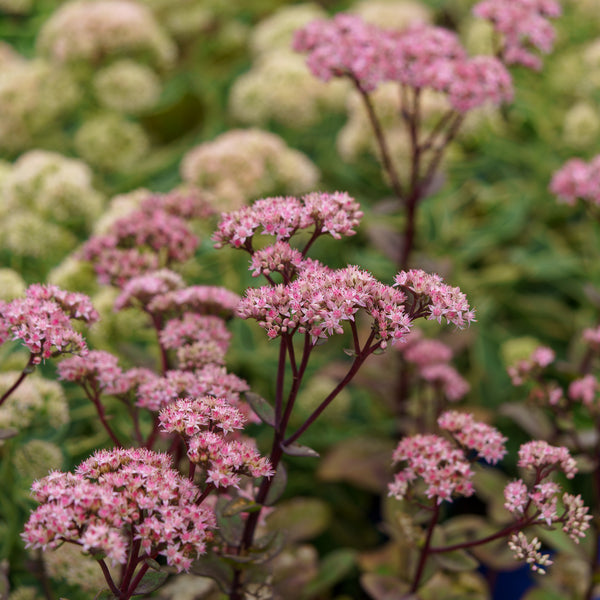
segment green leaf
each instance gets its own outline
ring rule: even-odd
[[[539,588],[535,588],[529,591],[523,596],[523,600],[565,600],[565,596],[563,594],[548,588],[544,586],[544,589]]]
[[[250,405],[252,409],[262,422],[272,427],[275,427],[275,414],[273,406],[270,404],[263,398],[259,395],[253,392],[246,392],[244,396],[246,400]]]
[[[224,511],[229,502],[226,498],[220,497],[217,502],[215,513],[217,518],[218,531],[222,538],[229,544],[233,546],[238,546],[242,538],[244,527],[244,522],[242,518],[239,514],[234,514],[230,516],[225,516]]]
[[[295,498],[281,503],[276,508],[266,519],[268,531],[281,531],[285,533],[288,542],[294,542],[313,538],[320,534],[328,527],[331,517],[330,507],[324,501],[314,498]]]
[[[148,565],[150,569],[152,569],[155,571],[161,571],[162,569],[161,565],[154,559],[149,557],[148,557],[144,559],[144,563]]]
[[[306,446],[297,444],[292,444],[286,445],[282,444],[281,447],[284,453],[291,456],[302,457],[312,457],[317,458],[320,456],[318,452]]]
[[[168,576],[168,573],[154,570],[148,570],[144,575],[142,579],[134,591],[133,595],[142,595],[150,593],[162,586]]]
[[[258,504],[249,499],[241,497],[238,497],[233,499],[224,506],[222,513],[223,517],[230,517],[238,514],[242,512],[255,512],[261,509],[261,505]]]
[[[280,499],[284,492],[287,485],[287,472],[282,462],[280,462],[276,472],[271,481],[271,484],[264,503],[265,506],[272,506]]]
[[[340,549],[330,553],[322,559],[320,568],[316,578],[307,585],[301,596],[302,600],[307,600],[313,597],[324,593],[345,577],[355,566],[357,556],[355,551],[348,549]]]
[[[446,570],[454,572],[463,571],[470,571],[476,569],[479,565],[479,561],[474,558],[465,550],[456,550],[454,551],[434,554],[433,557],[437,564]]]
[[[285,545],[285,537],[280,530],[279,531],[271,532],[255,541],[254,545],[250,552],[251,556],[254,558],[254,562],[258,564],[265,563],[269,561],[279,554],[283,549]]]

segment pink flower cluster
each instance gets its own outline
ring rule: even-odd
[[[227,440],[224,433],[243,428],[244,420],[242,414],[238,411],[223,398],[204,397],[195,399],[186,398],[178,401],[162,410],[159,416],[161,429],[167,433],[177,432],[184,436],[188,450],[187,455],[191,462],[202,466],[206,474],[205,482],[216,487],[239,487],[241,475],[255,477],[271,477],[273,473],[268,459],[261,457],[254,447],[247,442],[236,440]]]
[[[122,383],[122,371],[118,364],[118,358],[106,351],[92,350],[84,356],[75,356],[62,360],[58,366],[59,379],[79,383],[83,385],[89,384],[93,388],[108,394],[117,394],[126,392],[126,388]]]
[[[471,414],[454,411],[447,411],[439,417],[438,424],[441,429],[448,431],[461,446],[469,450],[475,450],[480,458],[491,464],[495,464],[503,458],[506,453],[505,443],[507,439],[495,428],[484,423],[475,421]]]
[[[356,80],[364,91],[372,91],[380,83],[385,66],[385,38],[382,31],[372,25],[365,23],[360,17],[348,14],[340,13],[331,20],[315,20],[296,32],[293,42],[294,51],[309,53],[307,63],[312,73],[321,80],[328,81],[334,77],[348,76]]]
[[[349,266],[343,269],[332,270],[314,261],[308,261],[295,280],[286,285],[282,284],[248,289],[237,310],[237,315],[244,319],[253,318],[266,330],[269,337],[274,338],[284,333],[310,333],[314,344],[317,339],[343,333],[343,322],[354,321],[357,311],[364,310],[371,318],[376,332],[384,348],[388,341],[400,341],[409,330],[411,320],[404,310],[405,297],[403,293],[381,283],[368,273],[354,266]]]
[[[530,567],[532,571],[542,574],[546,572],[545,568],[553,564],[549,554],[544,554],[540,553],[541,543],[536,536],[530,542],[521,530],[512,534],[509,540],[508,545],[517,560],[526,562]]]
[[[439,416],[438,423],[441,429],[448,431],[461,447],[436,434],[420,434],[404,438],[398,445],[393,455],[393,463],[406,462],[407,466],[395,476],[394,480],[389,486],[389,495],[402,499],[407,495],[409,488],[418,477],[422,478],[426,486],[425,494],[429,498],[435,498],[438,504],[445,500],[451,501],[453,495],[470,496],[474,491],[471,481],[474,474],[465,451],[475,450],[478,456],[492,464],[497,463],[506,453],[505,446],[506,438],[502,436],[498,430],[486,424],[475,421],[471,414],[448,411]]]
[[[239,295],[223,287],[217,286],[207,286],[195,285],[158,294],[149,302],[147,308],[152,313],[163,313],[172,312],[180,314],[187,312],[193,312],[205,315],[215,315],[225,317],[231,316],[238,306],[240,299]]]
[[[562,491],[560,485],[547,479],[554,471],[561,470],[571,479],[577,472],[575,461],[565,447],[554,447],[543,441],[533,441],[522,445],[520,449],[518,467],[535,471],[534,484],[530,487],[521,479],[508,483],[504,490],[505,508],[520,520],[543,521],[549,526],[556,524],[561,525],[564,532],[576,543],[585,535],[592,517],[580,496],[566,493],[562,494],[563,511],[559,511],[558,501]],[[539,553],[540,546],[536,539],[529,543],[523,533],[511,535],[509,546],[518,560],[526,560],[533,570],[544,572],[541,567],[551,564],[547,556]]]
[[[79,545],[83,551],[93,554],[105,554],[114,564],[135,564],[147,557],[165,556],[167,563],[178,571],[188,570],[194,559],[205,552],[207,543],[211,538],[211,530],[216,524],[214,515],[210,509],[197,504],[200,492],[192,483],[173,469],[170,456],[143,449],[115,449],[99,451],[80,465],[74,473],[54,472],[33,484],[31,492],[40,505],[31,515],[22,535],[28,548],[55,548],[65,541]],[[135,541],[139,541],[140,547],[138,556],[129,556]]]
[[[443,319],[461,328],[475,320],[475,314],[468,304],[465,294],[457,287],[452,287],[444,283],[442,278],[436,274],[430,274],[418,269],[412,269],[408,271],[402,271],[396,275],[394,285],[400,287],[409,298],[407,305],[407,311],[412,319],[427,315],[427,319],[436,319],[440,324]]]
[[[291,247],[287,242],[281,241],[277,241],[275,244],[268,246],[263,249],[255,251],[252,256],[251,264],[253,278],[262,274],[267,276],[274,272],[281,273],[285,281],[290,281],[302,266],[303,262],[303,257],[301,252]]]
[[[418,330],[414,330],[406,337],[406,343],[397,346],[406,361],[413,364],[417,367],[419,378],[431,384],[437,389],[441,390],[449,401],[458,401],[466,395],[470,388],[469,384],[449,362],[452,357],[452,350],[439,340],[422,338]]]
[[[587,374],[581,378],[575,380],[570,383],[568,390],[568,395],[571,400],[580,401],[589,409],[593,409],[594,410],[598,408],[598,393],[600,390],[600,384],[595,376],[591,374]]]
[[[342,13],[329,20],[316,20],[296,32],[293,44],[295,50],[308,53],[307,64],[315,76],[325,81],[335,77],[350,77],[365,93],[374,90],[380,82],[397,81],[404,85],[417,89],[428,87],[446,94],[452,107],[459,112],[466,112],[489,101],[496,105],[513,100],[512,79],[504,66],[497,58],[484,56],[469,58],[455,34],[443,28],[426,25],[417,25],[400,32],[382,29],[365,23],[359,17]]]
[[[539,70],[542,64],[539,57],[530,50],[535,49],[548,54],[552,49],[555,36],[555,30],[547,19],[559,17],[562,9],[556,0],[483,0],[474,6],[473,12],[476,16],[488,20],[493,24],[495,31],[502,36],[502,59],[507,64],[520,64],[528,68]]]
[[[98,314],[93,307],[89,298],[83,294],[65,291],[51,285],[34,284],[27,289],[25,297],[0,305],[0,329],[5,332],[0,334],[3,338],[20,339],[31,353],[33,364],[39,364],[42,360],[65,353],[84,353],[88,350],[82,335],[73,329],[71,319],[80,320],[90,325],[98,320]]]
[[[537,374],[543,369],[553,363],[555,359],[555,353],[551,348],[543,346],[536,348],[528,359],[520,360],[514,365],[510,366],[507,370],[513,385],[518,386],[523,385],[525,381],[530,379]]]
[[[194,254],[199,241],[185,220],[206,214],[206,207],[200,199],[192,195],[185,200],[180,194],[163,196],[152,195],[143,201],[139,209],[114,222],[108,234],[92,237],[83,247],[79,255],[84,259],[92,262],[101,283],[110,283],[121,286],[128,280],[152,270],[189,259]]]
[[[177,350],[178,368],[185,370],[194,370],[210,363],[223,365],[231,337],[231,333],[226,328],[225,323],[221,318],[214,316],[207,316],[185,312],[182,318],[169,320],[159,334],[160,342],[164,348]]]
[[[600,351],[600,326],[595,328],[589,328],[585,329],[582,335],[583,340],[596,352]]]
[[[449,441],[437,435],[431,434],[419,434],[402,439],[393,454],[393,463],[407,462],[405,468],[394,476],[394,480],[389,486],[389,495],[401,500],[405,498],[411,485],[420,477],[426,485],[425,494],[428,498],[435,498],[438,504],[445,500],[451,501],[453,495],[471,496],[474,491],[471,480],[474,474],[470,464],[466,459],[462,450],[458,449]]]
[[[137,406],[153,411],[158,411],[168,406],[177,400],[189,397],[196,397],[211,396],[225,398],[242,413],[247,420],[256,420],[247,403],[240,401],[240,393],[248,391],[248,384],[243,380],[232,374],[228,373],[224,367],[211,363],[193,371],[170,370],[163,376],[157,375],[151,371],[143,369],[132,369],[123,373],[116,380],[114,385],[121,393],[134,392]]]
[[[316,192],[300,197],[274,197],[257,200],[253,205],[228,213],[224,213],[212,238],[217,249],[228,244],[235,248],[245,247],[250,250],[252,237],[258,232],[265,235],[275,236],[278,241],[287,241],[300,230],[314,228],[314,236],[328,233],[337,239],[355,234],[355,229],[363,214],[359,209],[358,203],[346,193],[340,192],[331,193]]]
[[[554,174],[550,184],[550,191],[557,196],[561,201],[573,206],[578,198],[596,205],[600,205],[600,154],[592,159],[589,163],[577,158],[568,161]]]
[[[121,310],[125,308],[140,305],[145,308],[156,296],[165,294],[171,291],[180,289],[184,287],[184,283],[183,279],[179,274],[167,269],[162,269],[155,271],[151,271],[132,278],[125,282],[119,295],[114,302],[114,310]]]
[[[578,470],[575,461],[571,456],[567,448],[553,446],[542,440],[535,440],[522,445],[519,451],[519,457],[518,466],[525,469],[536,470],[541,478],[558,469],[564,472],[565,476],[570,479],[574,477]]]

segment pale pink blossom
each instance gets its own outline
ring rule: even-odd
[[[173,312],[179,314],[186,312],[192,312],[204,315],[215,315],[223,317],[230,317],[240,301],[239,295],[223,287],[194,285],[155,296],[147,306],[151,313],[162,313]]]
[[[333,77],[349,77],[365,92],[373,91],[382,81],[396,81],[415,90],[431,88],[447,95],[451,106],[457,111],[463,113],[489,102],[498,105],[512,100],[513,94],[512,79],[501,61],[493,57],[482,56],[468,58],[456,34],[444,28],[421,24],[410,27],[403,31],[394,31],[380,28],[364,23],[359,17],[342,13],[329,20],[316,20],[296,32],[293,46],[295,50],[308,53],[307,64],[317,78],[327,81]]]
[[[436,319],[440,324],[443,319],[461,328],[475,320],[475,314],[468,304],[465,294],[457,287],[452,287],[444,283],[442,278],[436,274],[430,274],[418,269],[412,269],[408,271],[401,271],[396,275],[394,285],[399,287],[404,292],[412,298],[408,312],[413,319],[420,316],[426,316],[430,320]]]
[[[252,276],[255,277],[261,274],[265,275],[269,275],[274,272],[279,273],[283,276],[284,281],[288,281],[294,277],[302,265],[303,261],[303,257],[300,251],[290,246],[287,242],[278,241],[271,245],[266,247],[253,253],[251,263]]]
[[[450,402],[456,402],[466,396],[470,389],[470,385],[467,380],[463,378],[457,370],[452,365],[441,363],[422,366],[419,373],[421,378],[439,388]]]
[[[528,380],[532,379],[539,374],[541,370],[553,363],[555,359],[555,353],[551,348],[543,346],[538,346],[532,353],[529,358],[518,361],[515,365],[508,367],[507,371],[511,379],[513,385],[518,386],[523,385]]]
[[[587,374],[581,378],[571,382],[568,389],[569,398],[573,400],[580,400],[583,404],[589,408],[594,407],[597,394],[600,388],[597,378],[591,374]]]
[[[518,516],[524,514],[529,498],[528,493],[528,489],[524,482],[520,479],[511,482],[505,486],[504,493],[505,500],[504,507],[510,512]]]
[[[330,20],[314,20],[296,32],[293,41],[293,48],[300,52],[308,52],[307,64],[312,73],[321,80],[328,81],[333,77],[350,76],[365,91],[372,91],[383,78],[385,67],[385,55],[383,49],[386,33],[375,26],[365,23],[359,16],[340,13]]]
[[[21,340],[31,353],[33,364],[39,364],[45,359],[62,354],[85,354],[88,348],[81,334],[74,330],[71,319],[80,320],[90,324],[98,320],[98,314],[93,307],[89,298],[82,294],[62,290],[57,287],[34,284],[27,289],[25,298],[18,298],[10,302],[4,303],[0,306],[0,322],[2,322],[3,337],[7,336],[13,340]]]
[[[411,485],[420,477],[426,485],[425,495],[429,498],[434,498],[439,505],[444,500],[451,501],[454,496],[471,496],[474,491],[471,480],[474,474],[469,463],[461,450],[453,446],[448,440],[433,434],[419,434],[402,439],[393,454],[393,463],[407,463],[401,472],[396,474],[393,481],[389,486],[389,494],[401,500],[405,497]]]
[[[552,471],[559,469],[565,473],[566,477],[570,479],[574,477],[578,470],[575,461],[571,456],[567,448],[553,446],[542,440],[535,440],[522,445],[519,451],[519,456],[518,467],[537,470],[545,476]]]
[[[118,311],[128,307],[141,305],[141,307],[147,307],[156,296],[163,295],[170,291],[182,289],[184,285],[183,279],[179,274],[167,269],[163,269],[156,271],[152,271],[129,279],[123,286],[121,292],[114,302],[114,310]]]
[[[300,230],[313,229],[313,236],[328,234],[337,239],[343,236],[355,235],[355,229],[363,214],[357,202],[344,192],[327,193],[315,192],[298,198],[290,196],[259,199],[254,204],[229,213],[224,213],[212,238],[217,249],[230,244],[233,248],[250,247],[252,238],[256,233],[275,236],[278,241],[287,241]]]
[[[600,350],[600,326],[595,328],[588,328],[583,331],[582,337],[585,342],[590,345],[592,349],[596,351]]]
[[[122,393],[122,388],[118,383],[122,375],[122,370],[118,365],[118,358],[108,352],[104,351],[95,350],[89,352],[84,356],[76,356],[67,358],[61,361],[58,366],[59,379],[84,384],[88,383],[94,388],[96,388],[108,394]]]
[[[140,208],[115,221],[106,234],[92,237],[83,247],[80,253],[81,258],[92,262],[101,283],[111,283],[120,286],[133,277],[140,276],[176,262],[182,262],[192,257],[198,245],[199,240],[185,220],[205,213],[203,207],[194,199],[182,200],[181,208],[177,208],[178,196],[164,196],[152,195],[141,203]]]
[[[181,318],[172,319],[167,322],[160,333],[160,342],[165,348],[174,349],[186,345],[198,342],[205,343],[212,340],[221,348],[223,353],[226,353],[231,337],[231,333],[227,330],[224,320],[216,316],[208,315],[201,315],[191,312],[185,312]]]
[[[210,509],[198,504],[199,491],[192,483],[174,470],[169,456],[144,449],[115,449],[99,451],[79,465],[75,473],[54,472],[33,484],[31,492],[40,505],[31,515],[22,536],[28,548],[55,548],[65,541],[80,545],[83,550],[93,554],[102,553],[115,564],[125,564],[129,560],[139,562],[145,557],[164,556],[168,564],[180,571],[188,569],[192,560],[205,552],[206,544],[216,523],[214,515]],[[129,556],[134,540],[140,540],[140,548],[135,556]]]
[[[540,553],[541,543],[536,536],[530,542],[521,530],[512,534],[509,540],[508,545],[517,560],[524,561],[529,565],[532,571],[536,571],[541,574],[545,573],[547,567],[553,564],[549,554],[544,554]]]
[[[559,200],[573,206],[577,199],[581,199],[592,204],[596,205],[600,204],[600,154],[592,159],[589,163],[577,158],[572,159],[566,162],[553,176],[549,187],[551,192],[557,196]]]
[[[505,443],[507,440],[496,428],[481,422],[476,421],[471,414],[455,411],[445,411],[438,419],[438,424],[440,428],[450,432],[453,437],[464,447],[471,450],[475,450],[477,454],[489,463],[495,464],[505,456],[506,452]]]
[[[585,537],[587,529],[589,529],[591,520],[593,520],[593,516],[589,514],[589,508],[584,505],[580,495],[575,496],[567,493],[563,494],[563,503],[565,507],[566,516],[564,521],[563,530],[575,543],[579,543],[580,538]]]
[[[383,344],[400,341],[409,330],[410,320],[404,309],[405,294],[379,282],[367,272],[353,266],[343,269],[331,270],[314,261],[306,266],[291,283],[248,289],[237,310],[237,315],[244,319],[253,318],[265,329],[269,337],[273,338],[285,333],[309,333],[314,343],[317,339],[343,333],[343,323],[354,321],[357,311],[362,310],[372,319],[373,327]]]
[[[187,454],[190,461],[202,467],[207,473],[206,482],[218,487],[232,487],[239,488],[241,476],[262,477],[271,477],[274,473],[268,459],[260,456],[257,450],[248,441],[233,440],[227,441],[223,435],[212,431],[202,431],[190,437],[187,442],[188,450]]]
[[[552,49],[555,37],[555,31],[548,19],[560,16],[561,10],[559,3],[554,0],[483,0],[474,6],[473,12],[476,16],[491,21],[496,32],[500,34],[502,39],[502,59],[508,64],[520,64],[528,68],[539,70],[542,64],[541,59],[531,50],[537,50],[545,54],[549,53]]]
[[[398,347],[405,359],[410,362],[421,368],[431,364],[448,363],[452,357],[452,349],[439,340],[434,339],[416,338],[418,330],[414,330],[407,338],[406,343]]]
[[[178,400],[160,411],[159,420],[162,431],[168,433],[177,432],[186,436],[190,437],[198,433],[202,430],[220,430],[225,433],[244,428],[245,420],[242,413],[224,399],[210,396],[205,396],[197,399],[187,398]]]

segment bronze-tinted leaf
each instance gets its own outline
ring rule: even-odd
[[[268,531],[282,531],[285,535],[288,542],[292,542],[314,538],[325,530],[329,524],[331,516],[330,508],[324,501],[314,498],[303,498],[299,497],[280,503],[272,513],[266,518]]]

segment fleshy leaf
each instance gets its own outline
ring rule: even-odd
[[[238,514],[242,512],[255,512],[262,507],[258,504],[257,504],[251,500],[243,497],[237,497],[232,500],[225,505],[222,512],[223,517],[230,517]]]
[[[373,600],[417,600],[417,596],[413,595],[408,595],[408,584],[393,576],[374,573],[368,573],[361,576],[360,581],[363,588]]]
[[[150,593],[163,585],[168,576],[168,573],[154,570],[149,570],[144,575],[142,579],[136,588],[133,595],[144,595]]]
[[[345,577],[354,567],[356,563],[356,552],[349,549],[340,549],[330,553],[322,559],[320,568],[317,577],[307,585],[301,598],[305,599],[309,599],[324,593]]]
[[[318,452],[309,447],[303,445],[295,444],[284,445],[282,444],[281,448],[285,454],[292,456],[301,457],[312,457],[317,458],[320,456]]]
[[[244,396],[246,400],[250,405],[252,409],[262,422],[272,427],[275,427],[275,414],[273,406],[270,404],[263,398],[259,395],[253,392],[246,392]]]
[[[275,474],[271,480],[271,484],[266,498],[264,502],[265,506],[272,506],[280,499],[284,492],[287,485],[287,472],[282,462],[280,463]]]
[[[190,568],[190,573],[200,576],[208,577],[214,580],[219,586],[222,591],[227,594],[230,592],[232,584],[234,573],[233,567],[224,560],[212,553],[208,553],[200,558],[193,562]]]
[[[216,507],[216,513],[218,528],[218,532],[227,543],[233,546],[238,546],[242,537],[244,526],[244,522],[239,513],[229,516],[224,515],[224,511],[229,502],[226,498],[219,498]]]
[[[266,518],[268,531],[283,531],[288,542],[294,542],[313,538],[320,534],[328,527],[331,516],[330,508],[324,501],[314,498],[296,498],[280,503],[276,509]]]
[[[324,481],[346,481],[361,489],[379,493],[385,490],[392,477],[391,460],[394,445],[392,441],[368,437],[361,437],[344,440],[337,444],[325,455],[318,468],[318,477]]]

